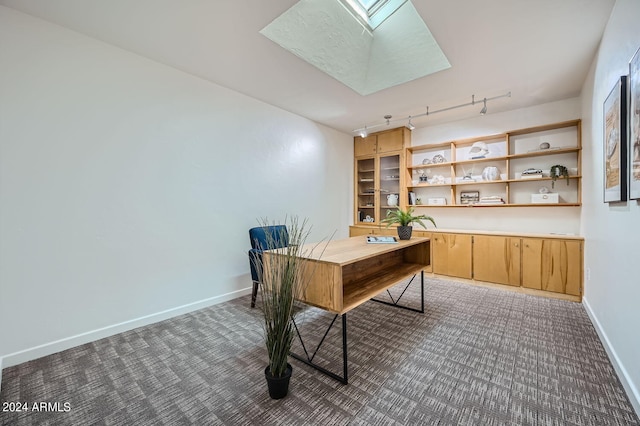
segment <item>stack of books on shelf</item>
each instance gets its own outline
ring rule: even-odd
[[[483,205],[484,205],[505,204],[504,200],[499,196],[488,196],[484,197],[480,197],[478,204]]]

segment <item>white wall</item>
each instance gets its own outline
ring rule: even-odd
[[[640,232],[640,204],[636,201],[608,204],[603,203],[603,102],[619,77],[629,73],[628,64],[635,51],[640,47],[640,27],[637,20],[640,15],[640,0],[617,0],[601,43],[597,58],[583,88],[583,121],[584,150],[583,165],[594,172],[584,177],[583,184],[583,217],[582,232],[585,237],[585,266],[590,275],[586,274],[584,303],[618,372],[620,379],[640,416],[640,279],[636,263],[640,258],[640,246],[638,239]]]
[[[493,208],[489,207],[464,209],[456,208],[438,208],[420,207],[420,212],[434,217],[439,228],[537,233],[556,233],[576,235],[580,234],[580,207],[545,207],[525,208],[513,207],[505,208],[499,207]],[[412,132],[412,146],[434,144],[459,139],[497,134],[513,130],[581,118],[581,106],[579,97],[570,99],[502,113],[489,114],[466,120],[417,129]]]
[[[127,329],[245,294],[251,285],[247,252],[249,247],[248,228],[258,225],[257,218],[283,219],[287,213],[307,217],[314,228],[312,239],[319,239],[337,230],[336,238],[347,236],[352,204],[352,137],[192,76],[43,21],[0,6],[0,237],[0,352],[5,367]]]

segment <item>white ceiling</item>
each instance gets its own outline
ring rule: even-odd
[[[368,125],[382,122],[385,114],[402,117],[424,113],[428,105],[431,111],[471,101],[472,94],[481,99],[511,92],[513,96],[489,102],[489,114],[578,96],[594,56],[615,0],[413,0],[413,4],[451,64],[451,68],[366,96],[362,96],[262,35],[258,32],[297,2],[292,0],[1,0],[0,4],[22,11],[160,62],[345,132]],[[472,106],[412,121],[417,127],[469,117],[478,113]]]

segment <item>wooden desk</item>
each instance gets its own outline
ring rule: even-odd
[[[390,305],[424,313],[424,277],[422,270],[430,264],[430,242],[428,238],[418,237],[407,240],[401,240],[394,244],[368,244],[364,235],[346,239],[331,241],[325,245],[308,244],[302,248],[305,254],[302,258],[306,265],[304,274],[308,283],[302,298],[303,302],[326,310],[336,314],[325,334],[325,338],[339,314],[342,318],[343,376],[338,375],[313,362],[313,358],[322,345],[324,336],[312,354],[307,350],[294,319],[294,324],[305,354],[304,356],[292,353],[291,356],[343,383],[348,384],[347,357],[347,312],[369,300],[373,300]],[[395,285],[400,281],[410,276],[414,277],[421,272],[422,310],[398,305],[399,298],[391,303],[372,299],[377,295]],[[265,251],[265,259],[270,255]]]
[[[302,301],[334,313],[343,314],[365,302],[409,276],[417,274],[430,264],[430,252],[429,239],[420,237],[399,241],[395,244],[367,244],[365,235],[329,242],[322,253],[323,245],[318,246],[311,255],[304,258],[307,263],[305,270],[309,282],[305,290]],[[309,251],[315,246],[308,244],[303,249]]]

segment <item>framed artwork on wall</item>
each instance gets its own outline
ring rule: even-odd
[[[629,69],[629,150],[629,199],[640,199],[640,49],[638,49],[630,62]]]
[[[603,142],[604,160],[604,202],[612,202],[627,201],[627,180],[626,171],[628,158],[626,154],[627,142],[627,83],[627,76],[622,76],[608,95],[604,103],[604,138]]]

